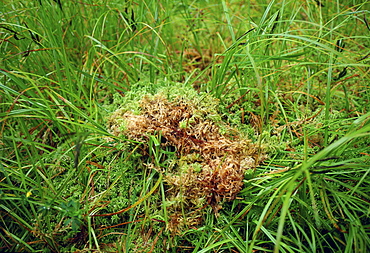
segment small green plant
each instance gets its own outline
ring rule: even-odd
[[[66,220],[64,222],[64,226],[66,226],[70,225],[72,229],[72,231],[77,232],[80,228],[82,224],[81,217],[82,219],[82,211],[79,202],[76,202],[72,200],[71,200],[66,203],[64,202],[60,204],[61,210],[64,214],[66,216]]]

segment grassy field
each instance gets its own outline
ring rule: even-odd
[[[304,0],[300,1],[276,0],[243,1],[239,0],[161,1],[81,0],[15,0],[1,2],[0,26],[0,252],[329,252],[370,252],[370,2],[357,0]]]

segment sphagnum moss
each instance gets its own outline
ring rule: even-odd
[[[236,129],[230,127],[225,123],[221,121],[221,117],[216,110],[217,100],[205,93],[189,98],[188,93],[195,94],[193,88],[188,88],[184,94],[175,96],[173,91],[177,87],[168,87],[154,94],[142,95],[138,97],[139,113],[135,113],[131,110],[124,110],[125,106],[115,111],[108,120],[108,128],[112,134],[118,136],[123,135],[132,140],[148,143],[150,137],[159,133],[161,137],[161,148],[170,147],[175,148],[177,159],[174,166],[166,168],[156,168],[159,172],[164,174],[164,178],[167,185],[166,194],[167,210],[170,215],[168,227],[172,232],[179,232],[183,226],[195,226],[200,224],[202,220],[202,213],[205,206],[210,205],[217,216],[223,202],[233,200],[243,187],[243,181],[246,170],[253,169],[260,161],[257,146]],[[148,153],[149,145],[144,144],[142,151]],[[213,103],[207,104],[200,102],[203,98]]]

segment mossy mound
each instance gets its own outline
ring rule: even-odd
[[[202,213],[205,206],[211,205],[216,215],[224,202],[234,200],[243,186],[243,181],[246,170],[253,169],[260,161],[258,147],[236,129],[232,128],[222,121],[218,111],[218,100],[206,93],[197,93],[194,89],[177,84],[170,86],[163,87],[152,93],[146,93],[138,92],[137,101],[132,101],[133,95],[129,93],[126,99],[122,99],[122,107],[115,111],[108,120],[108,127],[111,133],[116,136],[124,136],[129,139],[144,143],[142,152],[149,154],[149,144],[151,136],[156,136],[162,149],[170,149],[175,150],[176,157],[171,166],[163,167],[153,165],[159,172],[163,173],[167,186],[166,190],[167,210],[170,215],[168,227],[172,232],[180,231],[184,225],[191,226],[198,225],[202,219]],[[136,103],[137,109],[131,106]]]

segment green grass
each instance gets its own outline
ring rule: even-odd
[[[29,1],[15,0],[1,4],[0,36],[0,251],[60,252],[71,251],[136,252],[370,252],[370,246],[370,125],[369,84],[370,2],[353,0],[293,1],[185,1],[106,1],[102,0],[66,1],[61,0]],[[141,92],[152,93],[161,87],[179,82],[200,92],[207,92],[220,101],[218,109],[224,122],[248,136],[268,157],[255,168],[246,171],[243,188],[235,200],[224,204],[217,217],[210,206],[205,206],[201,225],[185,227],[177,234],[167,229],[171,218],[168,212],[167,185],[160,170],[169,170],[175,152],[159,147],[160,136],[149,136],[147,155],[142,152],[143,144],[108,132],[107,117],[122,105],[122,101],[134,101],[140,97],[133,87],[141,87]]]

